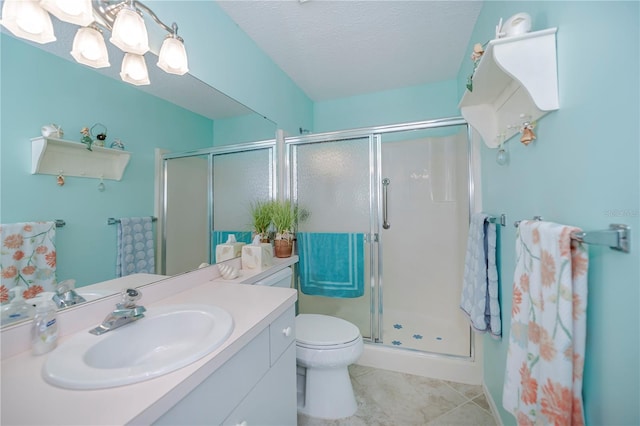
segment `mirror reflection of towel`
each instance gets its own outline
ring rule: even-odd
[[[31,298],[44,291],[53,291],[56,283],[56,268],[57,260],[55,244],[56,224],[52,222],[29,222],[0,225],[0,235],[1,253],[0,264],[2,272],[1,276],[0,301],[8,301],[8,290],[18,285],[28,286],[23,298]]]
[[[364,292],[364,234],[356,233],[297,233],[299,257],[300,281],[300,289],[305,294],[341,298],[353,298],[362,296]]]
[[[152,221],[152,217],[133,217],[131,218],[121,218],[117,226],[117,253],[116,276],[121,277],[136,273],[155,273],[155,253]]]

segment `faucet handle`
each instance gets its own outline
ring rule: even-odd
[[[129,308],[136,306],[136,301],[142,297],[142,293],[135,289],[128,288],[122,291],[122,298],[121,298],[123,306]]]

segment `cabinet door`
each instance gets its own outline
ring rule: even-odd
[[[296,375],[296,349],[295,344],[291,344],[263,378],[224,422],[223,425],[252,426],[285,426],[297,424]]]
[[[269,332],[267,328],[264,331],[184,398],[153,424],[172,426],[183,424],[187,425],[219,425],[226,418],[233,408],[237,406],[269,368]],[[293,368],[295,369],[295,354],[294,352]],[[295,382],[292,390],[295,394]]]

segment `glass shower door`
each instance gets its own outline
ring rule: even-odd
[[[299,224],[297,236],[298,252],[300,257],[298,278],[299,298],[298,308],[300,313],[312,313],[329,315],[342,318],[358,326],[365,340],[374,337],[373,318],[376,280],[375,255],[372,242],[376,217],[374,208],[377,197],[374,181],[375,174],[376,144],[373,136],[316,143],[311,142],[289,145],[292,197],[297,203],[300,210],[309,214]]]
[[[212,203],[213,213],[211,241],[212,247],[212,262],[216,262],[216,245],[226,242],[229,234],[233,234],[238,242],[250,243],[252,234],[252,221],[250,211],[251,204],[259,200],[267,200],[274,197],[274,169],[273,164],[274,156],[272,148],[261,148],[213,155],[213,169],[212,174],[213,180]]]
[[[428,352],[466,357],[470,356],[470,331],[468,323],[459,306],[469,216],[466,129],[450,128],[404,132],[383,136],[381,146],[382,179],[387,179],[386,192],[389,227],[381,230],[383,315],[380,326],[383,345]]]
[[[164,196],[165,210],[164,214],[163,273],[167,275],[173,275],[196,269],[202,263],[209,262],[209,239],[207,233],[202,231],[208,229],[208,176],[209,172],[208,155],[199,155],[195,156],[182,157],[165,160],[165,191]]]

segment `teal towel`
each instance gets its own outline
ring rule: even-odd
[[[300,290],[305,294],[341,298],[353,298],[362,296],[364,292],[364,234],[350,233],[297,233],[300,276]]]

